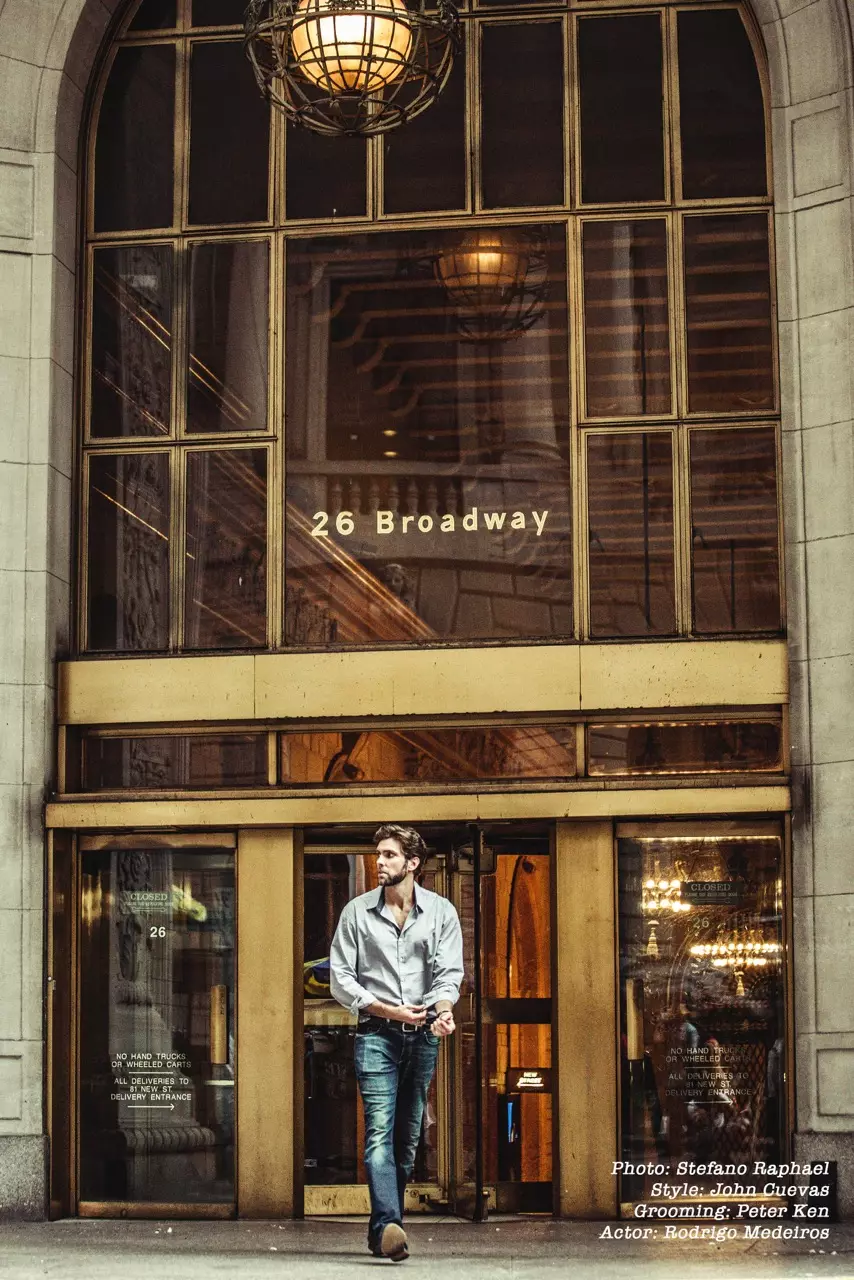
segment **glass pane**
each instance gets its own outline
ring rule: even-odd
[[[483,201],[484,208],[564,204],[563,89],[564,65],[562,24],[554,22],[483,26],[481,51],[482,171]]]
[[[593,417],[670,413],[671,405],[668,280],[666,223],[662,220],[627,222],[585,222],[583,229],[584,297],[587,415]]]
[[[768,230],[767,216],[763,214],[686,218],[684,222],[689,401],[690,411],[723,412],[774,408],[775,398],[774,386]]]
[[[420,781],[426,782],[463,781],[471,779],[564,778],[575,776],[575,725],[452,729],[412,729],[334,733],[285,733],[281,735],[281,780],[285,783],[327,783],[333,785],[352,783]]]
[[[708,773],[762,770],[779,770],[782,766],[782,725],[774,721],[711,721],[707,722],[657,723],[591,724],[588,729],[588,772],[593,775],[610,774]]]
[[[267,240],[247,243],[223,242],[191,246],[190,255],[189,377],[186,430],[192,433],[267,429],[267,384],[269,329],[269,246]]]
[[[672,444],[670,433],[640,434],[589,435],[587,443],[590,605],[590,635],[600,637],[659,635],[672,634],[676,629],[674,572]]]
[[[384,210],[390,213],[463,209],[466,203],[465,54],[464,48],[456,58],[448,83],[434,104],[408,124],[384,136]]]
[[[778,512],[775,432],[773,427],[734,431],[691,431],[691,474],[694,622],[696,632],[775,631],[780,627]]]
[[[664,838],[619,839],[620,967],[622,1043],[622,1159],[627,1162],[676,1167],[679,1161],[747,1165],[747,1173],[736,1180],[753,1188],[753,1161],[775,1162],[784,1158],[786,1033],[784,1015],[783,891],[780,841],[776,836],[701,835]],[[635,1175],[621,1178],[621,1201],[651,1201],[654,1176]],[[690,1180],[704,1199],[723,1198],[720,1178],[692,1171]],[[753,1194],[759,1193],[768,1176],[762,1174]]]
[[[626,202],[664,199],[665,194],[661,28],[658,14],[583,19],[578,22],[578,48],[581,120],[582,200],[587,203]]]
[[[494,859],[494,870],[481,875],[481,946],[482,950],[484,1162],[485,1182],[496,1186],[497,1208],[507,1212],[549,1208],[537,1198],[551,1195],[552,1163],[551,941],[549,857],[539,854],[498,852]],[[462,1071],[468,1072],[469,1064],[465,1054]],[[469,1068],[474,1072],[473,1052]]]
[[[292,244],[288,262],[287,333],[288,447],[286,616],[288,643],[320,645],[437,639],[571,634],[565,249],[562,229],[536,227],[349,237]]]
[[[213,224],[260,221],[267,219],[270,109],[259,92],[241,41],[193,44],[191,66],[189,219],[191,224]]]
[[[130,22],[129,31],[171,29],[176,28],[176,19],[177,7],[176,0],[142,0],[131,24]]]
[[[242,26],[246,9],[245,0],[192,0],[192,13],[191,26],[195,27],[210,26]]]
[[[306,1184],[365,1184],[363,1111],[359,1103],[353,1060],[356,1019],[329,997],[329,950],[340,912],[349,900],[378,886],[372,845],[370,853],[306,854],[304,864],[305,1175]],[[411,1181],[434,1184],[438,1181],[436,1077],[429,1090],[422,1133]],[[429,890],[435,888],[433,875],[425,873],[421,881]]]
[[[96,145],[95,204],[95,231],[103,231],[169,227],[173,225],[175,48],[171,43],[150,46],[118,48],[106,85],[99,114]]]
[[[172,246],[165,245],[144,245],[95,250],[93,274],[92,375],[89,433],[96,438],[124,436],[163,436],[171,431],[172,320],[173,288]]]
[[[146,651],[167,649],[169,638],[169,455],[135,453],[124,456],[92,455],[89,460],[89,500],[87,554],[88,614],[88,646],[89,650]]]
[[[761,83],[751,43],[738,10],[722,8],[678,13],[678,34],[683,196],[688,199],[757,196],[766,195],[765,121]]]
[[[164,1204],[234,1203],[234,1154],[235,1029],[234,1024],[234,871],[232,854],[141,848],[83,853],[81,910],[80,1199],[87,1201],[155,1202]]]
[[[267,505],[267,449],[234,449],[189,453],[187,463],[187,509],[185,607],[185,647],[203,649],[260,647],[266,645]]]
[[[367,209],[367,145],[364,139],[345,137],[322,137],[305,128],[288,125],[286,133],[286,214],[289,219],[298,219],[365,216]]]
[[[450,879],[463,931],[465,977],[455,1015],[459,1027],[452,1041],[455,1098],[454,1123],[459,1146],[453,1190],[456,1204],[471,1213],[477,1153],[477,1108],[481,1109],[484,1182],[493,1190],[498,1212],[549,1212],[552,1204],[552,1102],[550,877],[547,834],[532,823],[523,834],[517,823],[511,828],[486,830],[480,866],[480,958],[476,951],[474,933],[475,887],[472,844],[456,843],[455,856],[459,872]],[[479,967],[482,1013],[480,1029],[474,1017],[475,977]],[[478,1031],[482,1047],[482,1073],[479,1079],[475,1054]]]
[[[87,737],[84,741],[83,791],[223,787],[264,787],[268,782],[267,739],[265,734],[239,735],[151,736],[135,737]]]

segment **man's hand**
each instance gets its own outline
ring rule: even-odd
[[[439,1037],[443,1037],[451,1035],[455,1029],[455,1024],[452,1010],[448,1009],[439,1013],[433,1023],[431,1028],[432,1034]]]
[[[390,1007],[388,1016],[394,1020],[419,1026],[425,1025],[427,1013],[426,1005],[405,1004],[403,1005]]]

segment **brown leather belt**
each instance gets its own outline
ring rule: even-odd
[[[421,1025],[399,1021],[374,1015],[359,1019],[357,1031],[361,1033],[389,1028],[400,1031],[405,1034],[412,1034],[429,1030],[436,1015],[428,1012],[426,1023]]]

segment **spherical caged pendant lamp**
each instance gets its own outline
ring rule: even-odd
[[[472,341],[496,341],[518,336],[530,329],[544,313],[548,282],[545,251],[537,238],[523,229],[481,228],[466,232],[458,242],[442,250],[434,260],[434,273],[455,313],[458,332],[462,338]]]
[[[292,122],[326,135],[368,136],[387,132],[413,118],[430,105],[445,86],[460,45],[459,18],[452,0],[441,0],[428,13],[425,0],[250,0],[245,17],[245,48],[262,94]]]

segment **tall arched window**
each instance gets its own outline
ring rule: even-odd
[[[649,4],[611,11],[606,3],[473,0],[463,13],[465,46],[443,96],[414,122],[378,140],[325,139],[270,118],[242,51],[242,0],[146,0],[130,7],[104,65],[91,111],[87,199],[79,650],[152,652],[456,642],[777,634],[781,628],[778,486],[778,405],[766,112],[754,36],[740,5]]]

